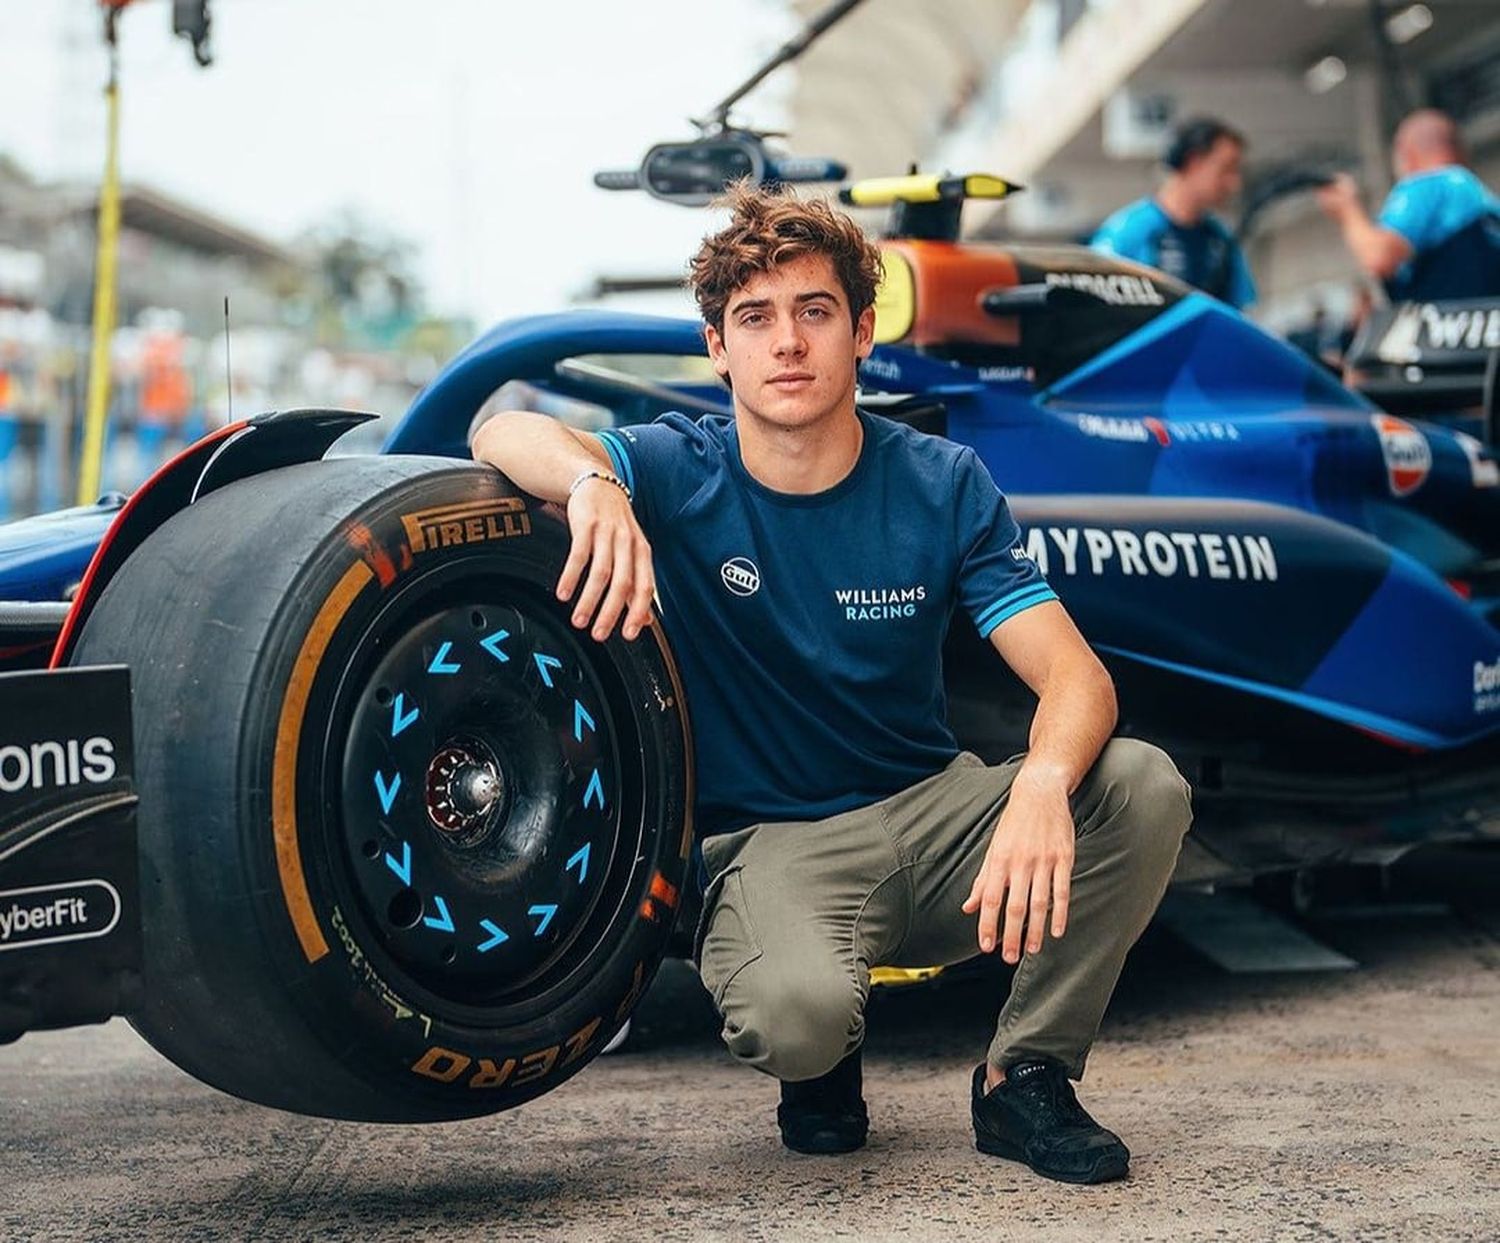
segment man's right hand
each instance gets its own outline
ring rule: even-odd
[[[1357,211],[1363,207],[1358,185],[1348,173],[1337,173],[1327,184],[1316,190],[1316,198],[1321,210],[1335,221],[1341,221],[1352,211]]]
[[[555,592],[560,600],[568,601],[583,582],[571,619],[577,629],[590,628],[595,641],[606,640],[623,615],[622,637],[633,641],[643,628],[651,624],[655,585],[651,548],[634,515],[629,499],[619,487],[606,479],[590,478],[578,486],[567,502],[567,516],[573,540]]]

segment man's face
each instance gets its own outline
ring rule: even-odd
[[[829,257],[808,253],[755,276],[731,295],[726,307],[722,334],[708,325],[705,335],[711,360],[720,376],[731,382],[737,407],[782,428],[809,427],[852,401],[857,360],[868,356],[873,342],[874,311],[869,307],[853,325],[848,300]]]
[[[1200,202],[1208,209],[1221,208],[1240,192],[1242,184],[1242,167],[1243,149],[1240,143],[1228,137],[1220,136],[1210,148],[1190,164],[1185,173]]]
[[[1401,180],[1412,175],[1418,170],[1418,163],[1411,143],[1403,141],[1399,135],[1393,143],[1391,152],[1393,173],[1397,180]]]

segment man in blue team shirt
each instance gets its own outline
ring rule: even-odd
[[[819,1154],[857,1149],[868,1134],[859,1055],[871,966],[949,963],[998,948],[1018,970],[988,1055],[971,1079],[971,1110],[977,1147],[1068,1182],[1096,1182],[1125,1175],[1129,1151],[1080,1107],[1073,1091],[1127,952],[1159,903],[1190,820],[1188,788],[1164,753],[1137,741],[1109,738],[1117,717],[1112,682],[1028,557],[1004,499],[971,449],[856,410],[856,366],[871,350],[880,255],[851,220],[822,203],[741,189],[728,227],[704,241],[692,268],[712,364],[733,390],[734,418],[667,415],[653,423],[585,435],[537,413],[500,413],[478,431],[472,450],[533,494],[566,504],[573,542],[556,589],[578,626],[603,641],[618,624],[629,641],[651,622],[654,592],[686,688],[694,737],[706,888],[697,939],[701,974],[723,1018],[723,1038],[736,1057],[782,1080],[781,1133],[788,1148]],[[995,768],[958,749],[944,718],[940,646],[958,608],[1039,697],[1027,753]]]
[[[1126,205],[1105,220],[1089,243],[1096,250],[1153,266],[1241,310],[1256,300],[1256,289],[1241,249],[1228,229],[1211,212],[1224,206],[1241,189],[1244,137],[1222,122],[1208,117],[1186,121],[1176,132],[1162,159],[1170,172],[1156,194]]]
[[[1324,211],[1337,223],[1351,252],[1363,271],[1384,283],[1391,300],[1420,301],[1500,296],[1500,201],[1466,166],[1458,129],[1446,113],[1424,108],[1404,118],[1393,138],[1392,164],[1398,179],[1375,220],[1365,211],[1354,179],[1342,173],[1317,196]]]

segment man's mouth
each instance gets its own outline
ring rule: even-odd
[[[782,388],[796,388],[812,382],[815,378],[811,373],[797,372],[790,372],[774,376],[768,381],[771,385]]]

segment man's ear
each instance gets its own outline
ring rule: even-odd
[[[729,369],[726,351],[721,333],[711,324],[705,324],[703,332],[709,358],[720,379],[727,382],[729,378]]]
[[[875,311],[873,305],[864,309],[855,325],[855,350],[856,358],[862,360],[868,358],[873,348],[874,339]]]

